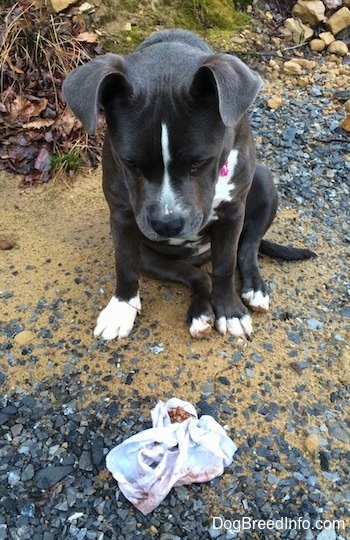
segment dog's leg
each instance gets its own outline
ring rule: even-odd
[[[246,212],[244,224],[239,243],[238,252],[238,265],[242,279],[242,297],[246,304],[252,309],[258,311],[267,311],[269,308],[269,298],[267,286],[261,276],[258,261],[258,254],[259,248],[262,238],[274,219],[276,213],[278,201],[278,195],[269,170],[261,165],[257,165],[251,189],[247,198]]]
[[[252,331],[252,326],[250,317],[247,309],[242,302],[235,287],[235,282],[234,278],[237,259],[238,240],[243,226],[245,208],[243,203],[238,202],[231,206],[230,211],[224,218],[221,218],[213,224],[210,232],[211,238],[212,268],[212,302],[216,320],[215,325],[218,331],[223,334],[228,332],[235,336],[249,339]]]
[[[211,281],[208,273],[190,263],[189,260],[170,259],[143,245],[141,255],[141,271],[150,276],[159,279],[180,282],[192,289],[192,299],[190,307],[187,314],[187,323],[192,337],[201,338],[210,332],[211,328],[211,323],[214,317],[211,302]]]
[[[94,332],[95,337],[100,336],[107,340],[126,337],[131,333],[137,313],[141,311],[141,304],[139,294],[139,286],[138,282],[139,274],[140,244],[140,235],[133,216],[125,217],[116,216],[111,213],[111,227],[116,257],[116,268],[117,282],[115,294],[107,305],[99,315]]]

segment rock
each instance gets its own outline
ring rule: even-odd
[[[316,453],[320,448],[320,443],[316,434],[311,434],[306,437],[306,438],[304,442],[305,449],[308,453],[312,455]]]
[[[334,438],[338,440],[347,444],[350,442],[350,438],[348,433],[339,425],[335,423],[330,423],[328,426],[329,435]]]
[[[283,100],[281,96],[280,95],[276,95],[276,96],[271,97],[267,102],[268,107],[272,109],[277,109],[282,106],[283,102]]]
[[[348,7],[343,7],[335,12],[327,21],[327,26],[334,35],[338,34],[342,30],[349,26],[350,26],[350,11]]]
[[[40,489],[45,490],[49,489],[55,485],[58,482],[64,478],[74,470],[72,466],[48,466],[36,472],[34,479],[34,485]]]
[[[341,123],[341,127],[345,130],[349,132],[350,132],[350,114],[347,114],[347,115],[343,120]],[[349,112],[350,110],[350,101],[349,101],[345,103],[349,103]]]
[[[57,13],[58,13],[65,10],[66,9],[77,2],[77,0],[50,0],[51,6],[53,10]]]
[[[316,539],[319,540],[336,540],[337,536],[336,532],[335,531],[333,528],[325,528],[317,535]]]
[[[321,39],[315,38],[317,39],[312,39],[309,44],[311,50],[315,52],[320,52],[325,49],[326,46],[325,42]]]
[[[342,0],[323,0],[325,4],[328,9],[336,9],[342,5]]]
[[[303,23],[307,23],[311,25],[311,26],[315,26],[321,22],[325,20],[325,6],[321,0],[299,0],[294,6],[292,10],[292,14],[300,19]]]
[[[335,39],[332,33],[330,32],[322,32],[319,34],[319,38],[323,41],[325,42],[326,46],[327,46],[332,42],[335,40]]]
[[[290,18],[285,21],[285,28],[289,31],[291,36],[293,40],[296,44],[300,44],[304,43],[313,36],[313,30],[307,25],[303,23],[299,20],[294,18]]]
[[[283,70],[287,73],[295,75],[300,75],[302,71],[302,68],[300,64],[292,60],[291,60],[289,61],[288,61],[283,64]]]
[[[35,339],[35,335],[33,332],[26,330],[23,331],[18,333],[14,338],[14,340],[17,344],[22,345],[26,345],[30,343]]]
[[[350,113],[350,99],[346,101],[343,105],[344,110],[349,113]]]
[[[16,242],[12,236],[10,235],[0,234],[0,250],[9,250],[16,246]]]
[[[308,60],[304,58],[293,58],[292,61],[298,64],[303,68],[310,69],[312,69],[316,67],[316,62],[312,60]]]
[[[348,47],[345,42],[338,40],[336,40],[331,43],[330,44],[327,49],[328,52],[342,56],[345,56],[348,52]]]

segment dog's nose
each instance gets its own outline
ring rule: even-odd
[[[156,219],[151,219],[151,225],[153,229],[158,235],[162,237],[167,238],[175,237],[182,231],[184,222],[182,218],[174,216],[170,214],[171,215],[165,215],[160,218]]]

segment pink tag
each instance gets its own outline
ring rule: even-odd
[[[228,175],[229,171],[228,165],[228,161],[227,160],[221,169],[219,175],[224,177]]]

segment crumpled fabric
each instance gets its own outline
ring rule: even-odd
[[[166,403],[160,401],[151,412],[152,422],[153,427],[143,431],[129,438],[111,450],[106,457],[106,465],[116,480],[121,491],[132,504],[145,515],[153,511],[165,498],[173,486],[178,486],[194,483],[206,482],[222,474],[225,467],[231,464],[237,447],[227,435],[225,431],[212,416],[204,415],[199,418],[193,405],[189,403],[173,397]],[[173,412],[182,414],[189,417],[182,421],[171,422],[171,416]]]

